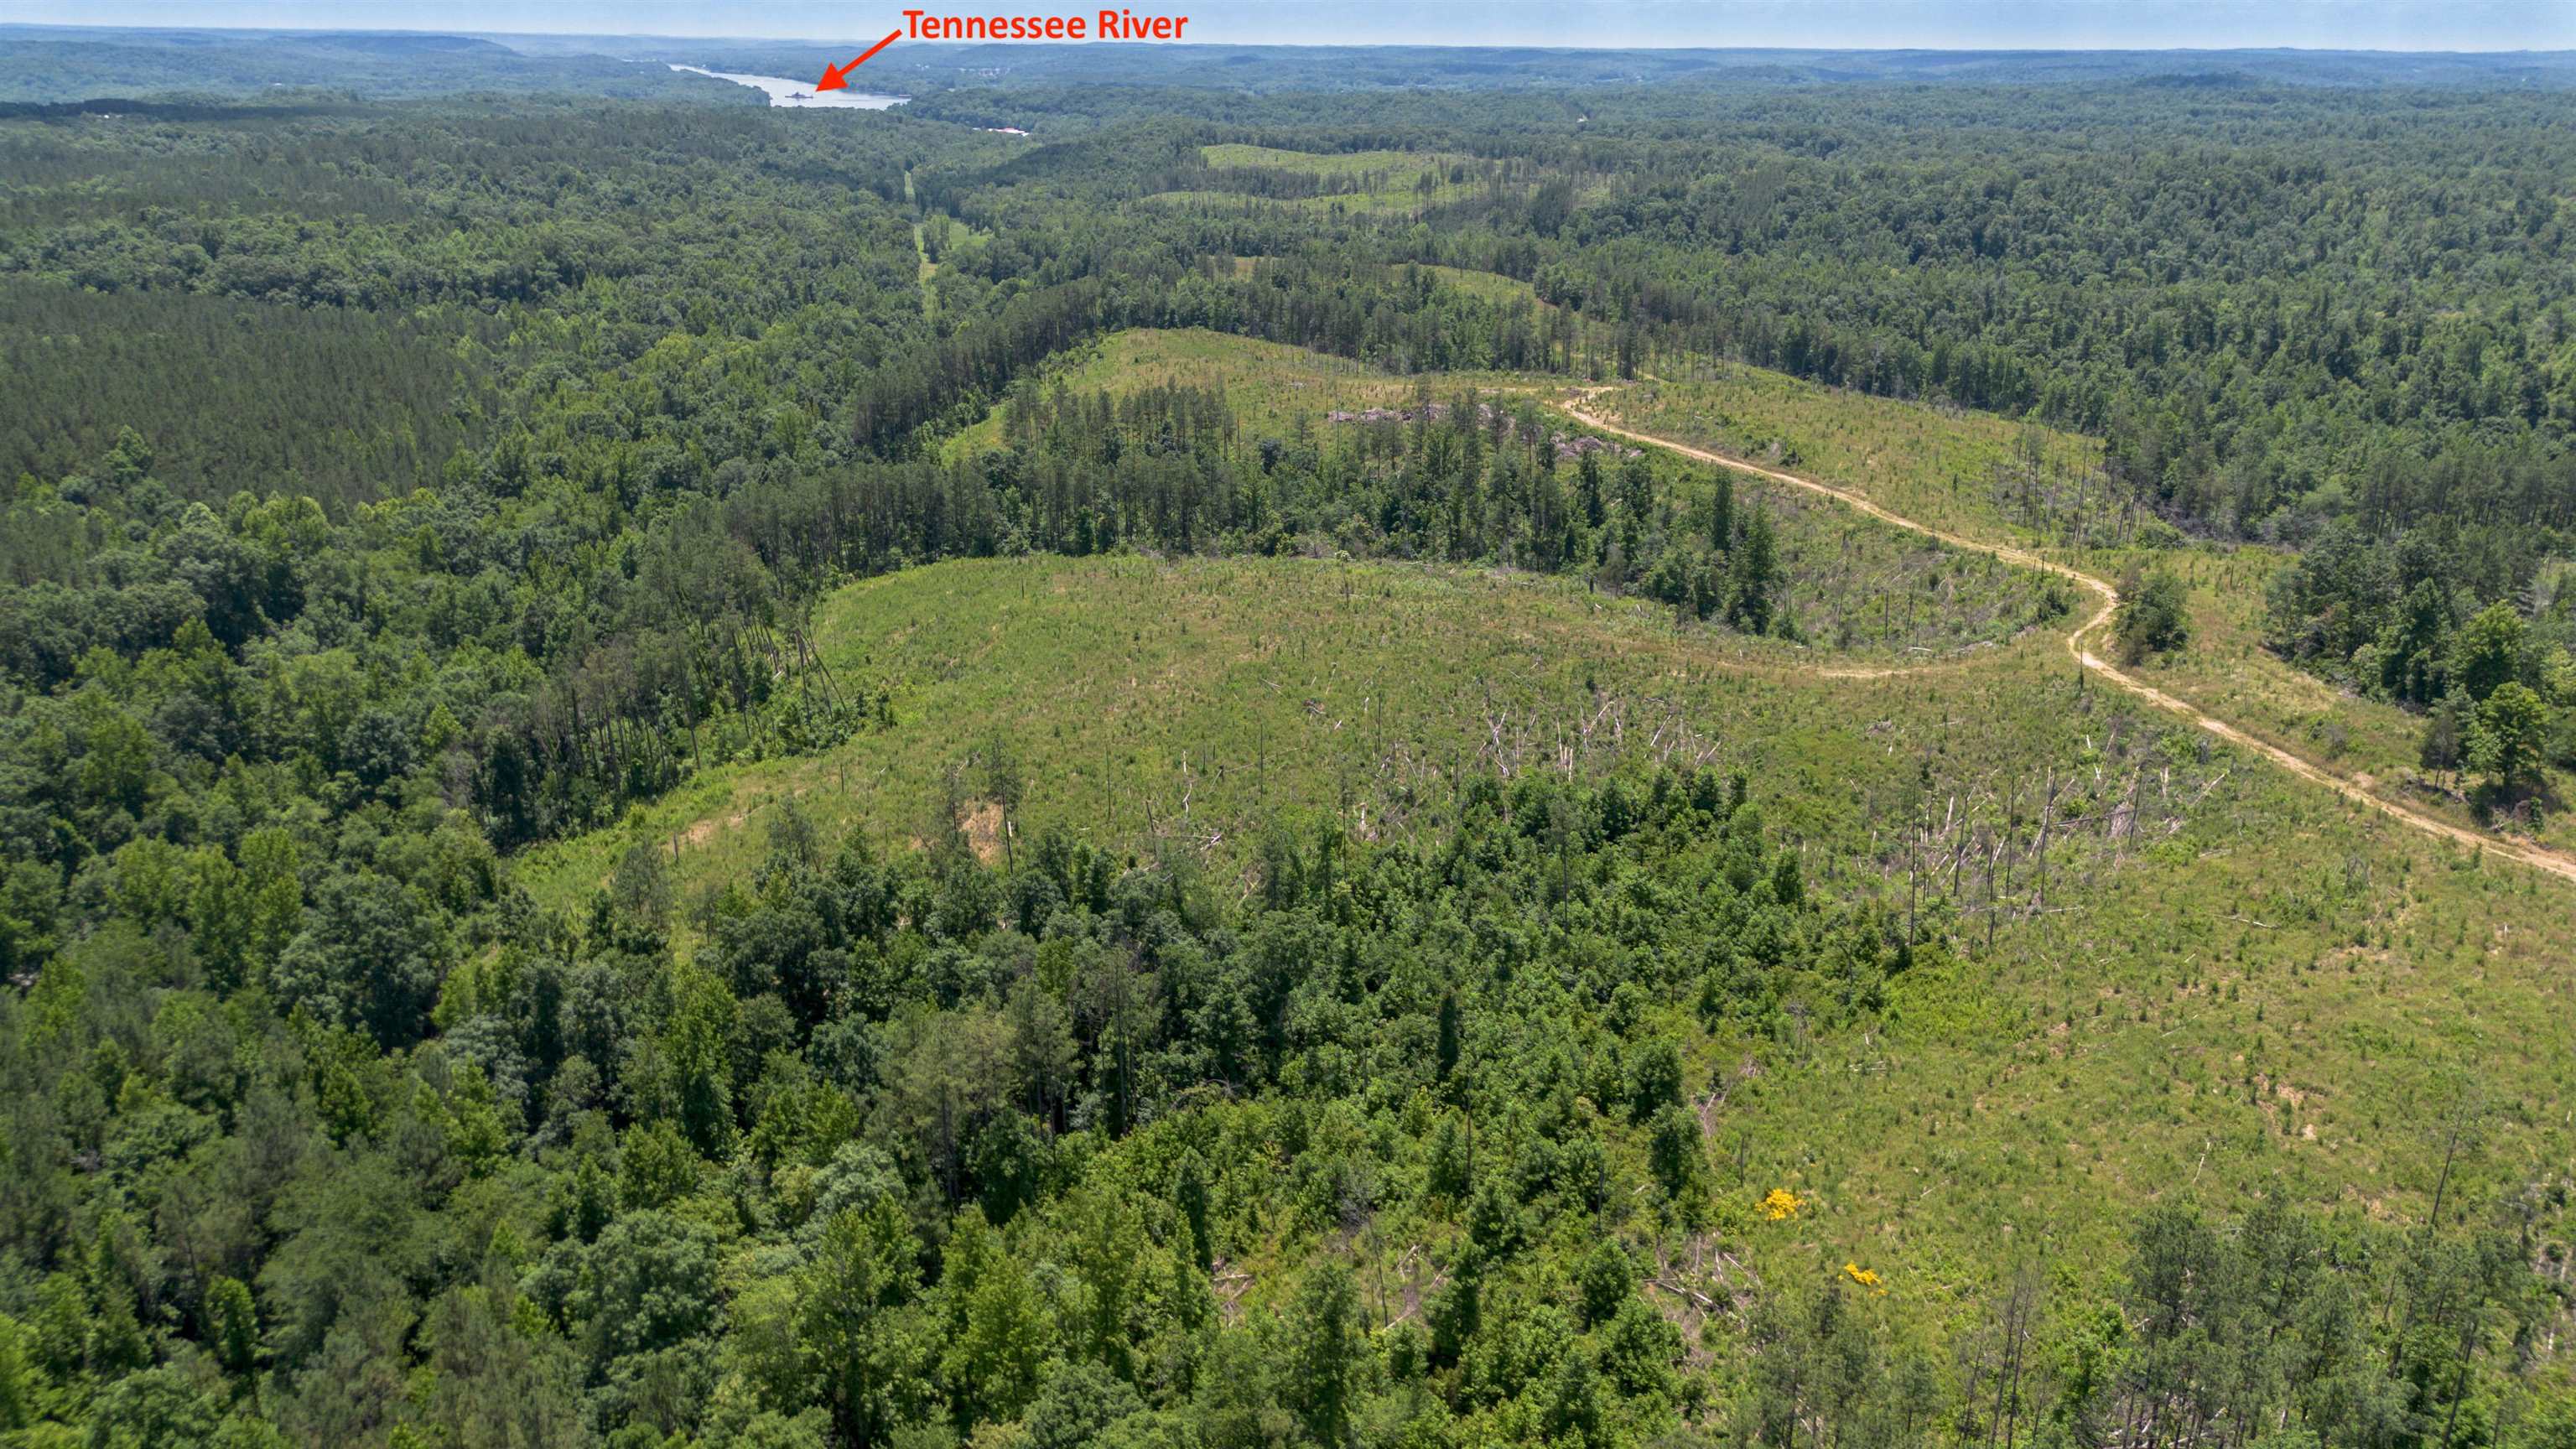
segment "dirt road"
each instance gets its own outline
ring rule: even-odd
[[[2378,795],[2354,779],[2319,766],[2139,680],[2088,650],[2085,640],[2110,625],[2120,599],[2112,583],[2019,547],[1958,535],[1898,514],[1851,490],[1610,423],[1583,407],[1606,388],[1583,389],[1581,403],[1555,405],[1578,421],[1601,432],[1824,496],[1885,522],[1957,547],[2067,578],[2098,596],[2099,609],[2066,636],[2066,647],[2076,662],[2118,687],[2238,747],[2257,753],[2281,768],[2429,834],[2576,882],[2576,857],[2457,825]]]

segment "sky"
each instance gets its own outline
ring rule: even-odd
[[[1187,39],[1229,43],[1900,48],[2154,49],[2266,47],[2403,50],[2576,49],[2576,0],[1551,0],[1267,0],[1111,0],[1135,12],[1188,14]],[[942,9],[939,0],[585,0],[143,0],[0,0],[0,21],[77,24],[414,30],[836,39],[877,36],[900,25],[907,6],[939,13],[1086,13],[1100,6],[1027,0],[962,0],[961,9]]]

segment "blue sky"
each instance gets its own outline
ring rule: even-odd
[[[1407,5],[1344,0],[1116,0],[1130,10],[1189,14],[1189,39],[1239,43],[1412,43],[1494,45],[2014,48],[2201,48],[2287,46],[2344,49],[2469,50],[2576,48],[2576,0],[1973,0],[1560,0],[1435,0]],[[0,0],[0,20],[44,23],[644,34],[832,39],[877,36],[897,26],[906,4],[943,13],[1079,13],[1083,7],[1024,0],[966,0],[961,10],[943,10],[936,0],[819,3],[815,0],[561,0],[543,5],[521,0],[147,0]]]

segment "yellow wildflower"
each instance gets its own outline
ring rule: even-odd
[[[1796,1217],[1808,1206],[1807,1201],[1788,1189],[1774,1188],[1762,1199],[1759,1205],[1767,1221],[1781,1221]]]
[[[1882,1295],[1886,1292],[1881,1275],[1872,1270],[1859,1267],[1856,1262],[1846,1262],[1843,1270],[1846,1276],[1856,1284],[1872,1290],[1877,1294]]]

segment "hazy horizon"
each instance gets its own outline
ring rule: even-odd
[[[1191,16],[1187,41],[1249,45],[1442,45],[1474,48],[2155,51],[2283,49],[2412,53],[2545,51],[2576,48],[2576,4],[2506,0],[2450,5],[2407,0],[2294,0],[2259,8],[2200,0],[2022,0],[1977,6],[1954,0],[1760,0],[1724,7],[1671,0],[1545,4],[1516,0],[1395,8],[1346,0],[1262,5],[1203,1],[1157,11]],[[875,37],[901,25],[902,2],[879,10],[798,0],[763,5],[570,0],[533,15],[525,5],[468,0],[434,6],[405,0],[373,7],[361,24],[329,0],[125,0],[23,0],[0,8],[0,21],[89,28],[154,27],[268,30],[376,30],[458,34],[632,37],[818,42]],[[1087,7],[995,6],[986,0],[973,13],[1073,13]]]

